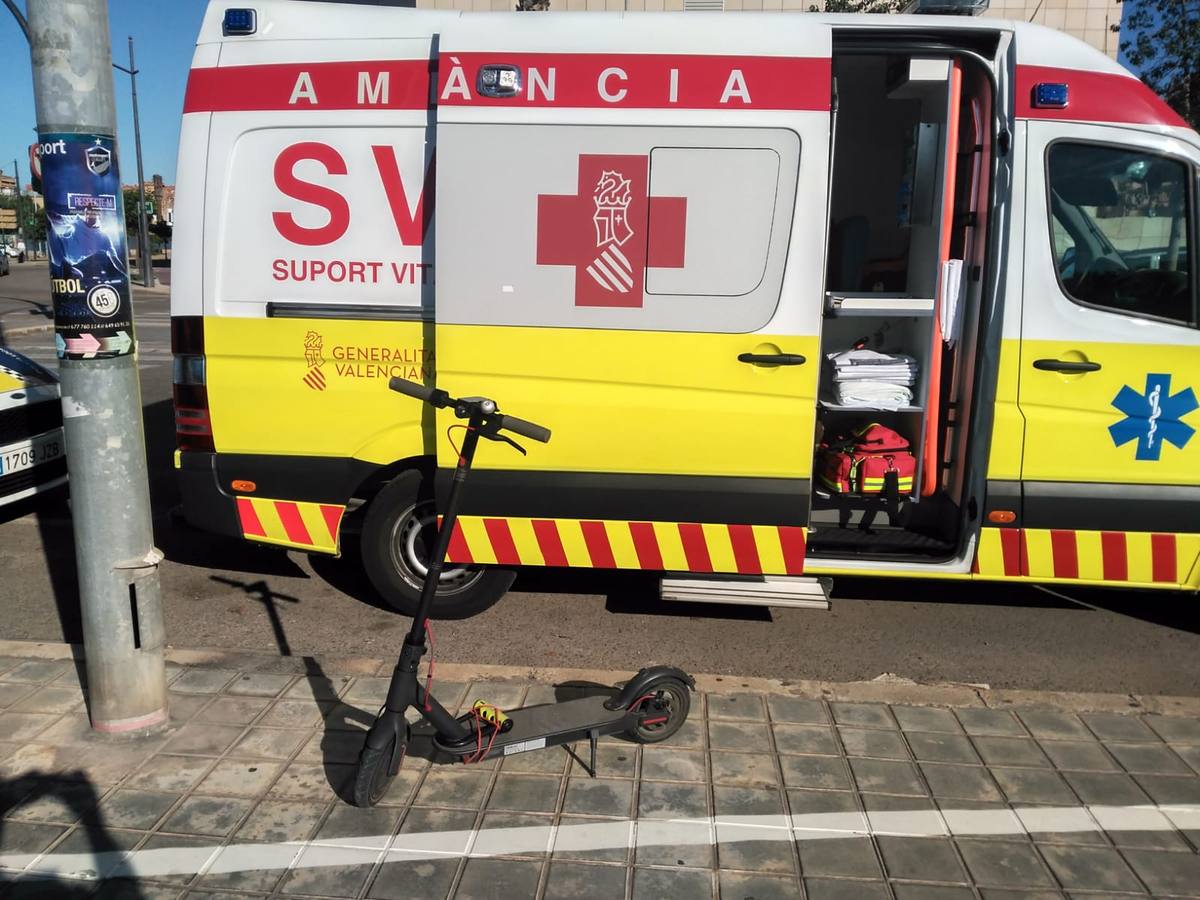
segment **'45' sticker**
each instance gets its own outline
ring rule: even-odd
[[[1189,387],[1173,395],[1170,391],[1171,374],[1147,374],[1145,393],[1141,394],[1127,385],[1121,388],[1111,405],[1124,414],[1125,418],[1109,427],[1110,434],[1116,446],[1121,446],[1133,440],[1137,441],[1136,460],[1159,461],[1164,439],[1181,450],[1194,435],[1196,429],[1181,420],[1200,406],[1193,389]]]

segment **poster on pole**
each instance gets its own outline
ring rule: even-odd
[[[82,134],[40,134],[38,151],[43,183],[57,356],[68,359],[109,358],[133,353],[135,347],[128,270],[124,206],[113,137]]]

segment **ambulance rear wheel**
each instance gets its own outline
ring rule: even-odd
[[[421,497],[422,475],[416,471],[406,471],[397,476],[371,501],[363,526],[361,549],[364,566],[372,583],[389,605],[408,616],[415,615],[429,556],[436,537],[436,511],[433,500]],[[491,607],[506,593],[515,578],[514,570],[448,564],[443,571],[431,614],[434,619],[459,619],[471,617]]]

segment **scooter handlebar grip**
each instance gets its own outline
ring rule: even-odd
[[[503,415],[501,428],[530,439],[545,443],[549,442],[551,435],[551,431],[544,427],[510,415]]]
[[[389,388],[394,391],[429,403],[434,395],[436,389],[397,376],[391,378],[389,382]]]

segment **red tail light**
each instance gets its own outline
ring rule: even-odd
[[[172,318],[173,382],[177,447],[181,450],[215,450],[213,437],[206,386],[206,361],[204,353],[203,318],[199,316],[181,316]]]

